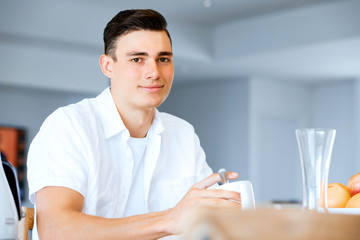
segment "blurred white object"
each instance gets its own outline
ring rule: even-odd
[[[17,238],[18,215],[15,202],[6,176],[0,156],[0,163],[1,161],[0,168],[0,209],[0,239],[12,240],[16,240]]]
[[[203,2],[203,6],[207,8],[211,7],[213,4],[212,0],[204,0]]]
[[[231,182],[217,187],[214,189],[221,189],[231,191],[239,192],[241,197],[242,210],[243,209],[255,209],[255,200],[252,185],[250,181],[234,181],[236,182]]]

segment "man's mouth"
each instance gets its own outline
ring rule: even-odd
[[[140,86],[141,89],[147,92],[150,92],[151,93],[160,91],[164,86],[165,85],[155,85],[153,86]]]

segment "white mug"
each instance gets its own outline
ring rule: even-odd
[[[220,189],[238,192],[240,193],[241,199],[242,209],[255,209],[255,200],[252,185],[250,181],[233,181],[235,182],[226,183],[222,185],[216,187],[213,189]]]

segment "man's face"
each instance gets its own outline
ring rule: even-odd
[[[171,89],[174,73],[172,50],[170,40],[165,31],[150,31],[143,30],[139,31],[134,31],[118,38],[115,51],[116,61],[109,57],[108,67],[111,71],[107,74],[104,72],[111,80],[111,93],[118,107],[122,107],[134,109],[147,109],[157,107],[166,99]]]

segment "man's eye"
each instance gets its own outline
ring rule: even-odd
[[[171,61],[167,58],[161,58],[160,57],[159,62],[168,62]]]
[[[130,61],[137,63],[141,62],[141,58],[134,58]]]

